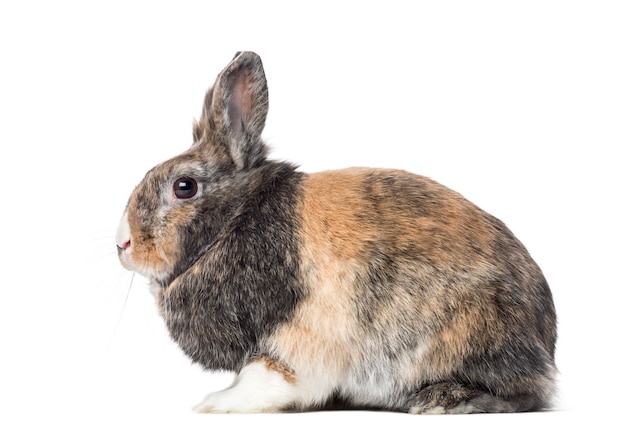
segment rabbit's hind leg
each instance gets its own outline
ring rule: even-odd
[[[459,414],[482,413],[504,413],[528,411],[534,409],[535,400],[531,397],[526,395],[507,399],[498,397],[478,388],[454,382],[443,382],[424,387],[415,393],[409,401],[408,412],[415,414]]]

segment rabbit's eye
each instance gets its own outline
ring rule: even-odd
[[[174,195],[179,199],[188,199],[193,197],[197,192],[198,188],[197,183],[193,178],[187,177],[182,177],[177,179],[174,183],[173,187]]]

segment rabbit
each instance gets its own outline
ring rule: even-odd
[[[193,143],[187,151],[151,169],[131,194],[117,230],[116,241],[120,263],[126,268],[146,277],[171,337],[192,361],[211,371],[233,371],[235,379],[229,388],[209,394],[194,410],[203,413],[235,413],[292,412],[323,409],[340,400],[345,409],[370,409],[421,414],[449,414],[519,412],[549,409],[555,393],[557,370],[555,364],[556,314],[551,291],[539,267],[505,224],[446,187],[430,179],[401,170],[358,168],[304,174],[294,164],[270,159],[262,135],[268,111],[268,89],[261,58],[253,52],[238,52],[206,94],[200,119],[193,124]]]

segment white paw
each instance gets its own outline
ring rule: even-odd
[[[201,403],[193,408],[195,412],[204,413],[267,413],[278,412],[298,402],[299,390],[294,375],[277,369],[279,365],[260,358],[250,363],[242,369],[231,387],[225,390],[209,394]]]
[[[193,407],[193,411],[199,413],[229,413],[233,412],[224,404],[220,404],[219,398],[213,397],[218,393],[214,393],[206,396],[202,402],[198,404]]]
[[[281,411],[280,409],[270,404],[262,404],[250,397],[241,396],[231,389],[209,394],[200,404],[194,406],[193,410],[198,413],[268,413]]]

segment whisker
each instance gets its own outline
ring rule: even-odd
[[[113,298],[116,294],[116,290],[121,287],[121,283],[127,275],[127,271],[121,269],[121,266],[115,275],[115,278],[111,278],[108,280],[104,279],[100,282],[102,286],[106,281],[110,281],[105,286],[113,289],[113,291],[108,292],[108,296],[106,302],[111,303]],[[128,298],[128,294],[130,291],[130,286],[132,286],[132,281],[134,276],[134,272],[131,276],[131,280],[128,291],[126,293],[125,298],[125,302]],[[125,306],[126,301],[123,305]]]
[[[132,273],[128,287],[125,296],[123,303],[110,339],[105,351],[105,355],[108,354],[114,342],[117,335],[118,330],[121,323],[129,297],[132,286],[134,281],[135,273]],[[121,280],[122,273],[118,278],[117,282],[118,284]]]
[[[115,238],[109,231],[106,235],[95,237],[93,236],[89,238],[88,253],[86,257],[87,260],[95,260],[110,256],[111,255],[117,255],[117,251],[115,247]]]
[[[130,293],[134,283],[135,274],[123,269],[118,260],[117,250],[115,246],[115,238],[111,231],[93,232],[86,237],[86,254],[83,259],[86,263],[86,272],[92,281],[96,299],[102,315],[102,332],[100,348],[101,356],[106,357],[112,353],[121,330],[125,312],[129,302]]]

